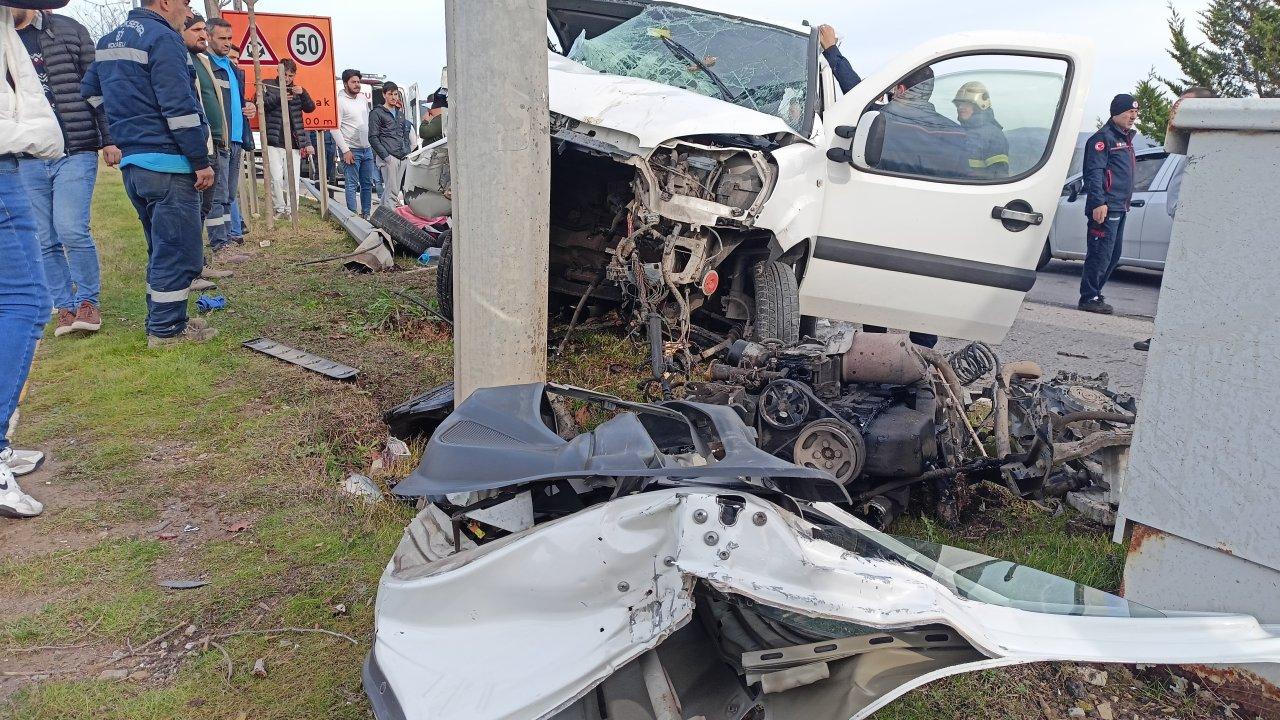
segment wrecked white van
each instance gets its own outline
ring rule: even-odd
[[[641,319],[661,314],[670,340],[685,341],[690,324],[718,335],[797,341],[807,317],[826,317],[984,341],[1001,341],[1030,287],[1072,153],[1092,70],[1091,45],[1082,39],[1023,33],[978,33],[946,37],[909,51],[843,93],[821,51],[816,28],[772,24],[670,3],[629,0],[549,0],[551,26],[564,54],[548,52],[552,155],[550,286],[554,302],[570,307],[589,302],[623,307]],[[1007,149],[998,173],[975,167],[954,100],[977,82],[988,92],[990,114]],[[441,143],[421,152],[409,167],[406,200],[422,214],[440,214],[448,195],[447,151]],[[446,311],[452,306],[451,248],[445,247],[439,296]],[[932,153],[920,151],[919,137],[941,140]]]

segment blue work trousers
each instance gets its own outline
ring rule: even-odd
[[[1103,288],[1120,262],[1123,251],[1123,236],[1127,213],[1123,212],[1109,212],[1105,222],[1100,224],[1096,223],[1090,218],[1088,222],[1086,256],[1080,284],[1080,301],[1088,301],[1102,296]]]
[[[200,193],[195,191],[195,175],[154,172],[137,166],[126,166],[123,170],[125,189],[137,212],[142,224],[148,250],[147,284],[148,308],[146,326],[148,336],[171,337],[182,333],[187,325],[189,287],[200,274],[203,266],[201,207]]]

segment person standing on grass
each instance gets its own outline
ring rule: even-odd
[[[1133,183],[1136,172],[1136,159],[1133,142],[1136,132],[1134,128],[1139,112],[1138,102],[1131,94],[1118,94],[1110,105],[1111,119],[1087,140],[1084,150],[1083,172],[1084,188],[1086,194],[1087,236],[1086,258],[1081,276],[1078,310],[1108,315],[1115,312],[1102,295],[1103,288],[1117,267],[1122,256],[1125,224],[1133,193]]]
[[[191,57],[197,80],[195,90],[200,99],[210,129],[209,140],[210,162],[215,172],[215,184],[201,194],[201,217],[210,246],[227,244],[226,235],[230,217],[225,214],[227,208],[225,202],[218,202],[218,198],[225,200],[229,169],[229,149],[227,141],[227,122],[224,113],[223,93],[213,76],[212,64],[205,54],[208,46],[205,19],[197,13],[191,13],[184,24],[183,39]],[[202,270],[202,276],[195,279],[188,289],[193,292],[199,292],[216,287],[213,282],[203,277],[205,270]]]
[[[43,504],[23,491],[13,469],[27,464],[10,445],[8,430],[32,364],[36,348],[51,310],[44,274],[36,219],[20,176],[19,160],[28,156],[52,160],[64,156],[65,145],[60,126],[32,61],[15,63],[0,75],[0,259],[0,371],[0,518],[31,518],[43,513]],[[69,0],[0,0],[0,53],[11,54],[9,48],[17,49],[22,41],[15,30],[13,10],[43,10],[64,7]],[[43,455],[29,450],[27,454],[36,456],[37,465]]]
[[[228,249],[231,244],[242,245],[245,232],[243,219],[239,211],[238,197],[243,155],[248,150],[251,158],[254,145],[250,122],[256,115],[256,105],[245,100],[244,91],[246,86],[245,75],[238,63],[239,52],[232,44],[232,29],[229,22],[222,18],[211,18],[206,23],[208,34],[208,54],[213,66],[213,76],[223,94],[223,110],[228,126],[228,181],[224,193],[214,196],[215,204],[224,206],[224,215],[230,218],[226,242],[217,246],[210,244],[210,251],[215,253],[221,250],[229,255]],[[204,277],[214,279],[231,275],[226,271],[213,271],[206,269]]]
[[[277,79],[265,82],[264,107],[266,114],[266,131],[271,170],[271,187],[274,210],[277,219],[290,217],[292,213],[287,189],[288,167],[285,162],[286,157],[284,121],[282,115],[282,102]],[[295,84],[297,69],[296,62],[287,58],[280,61],[279,70],[285,76],[289,116],[289,130],[292,146],[292,163],[295,182],[294,193],[300,193],[301,161],[315,152],[308,133],[306,132],[303,114],[315,111],[316,105],[306,89]]]
[[[401,204],[401,163],[412,150],[411,124],[403,113],[403,102],[398,86],[390,82],[383,84],[384,103],[371,112],[369,122],[369,140],[383,177],[382,204],[392,208]]]
[[[81,86],[85,97],[103,97],[112,136],[122,150],[121,165],[125,188],[141,220],[148,250],[146,331],[149,347],[165,347],[187,342],[206,342],[218,334],[201,319],[188,320],[188,301],[191,283],[201,274],[203,263],[200,194],[215,185],[215,173],[209,162],[209,127],[194,88],[197,81],[192,63],[179,31],[189,13],[188,0],[142,0],[142,6],[129,11],[127,22],[98,41],[97,58]]]
[[[101,328],[99,259],[90,229],[90,211],[98,166],[98,150],[112,168],[120,162],[120,151],[112,143],[100,101],[87,101],[80,95],[80,83],[95,59],[95,46],[86,28],[72,18],[29,9],[14,10],[14,21],[61,128],[66,154],[56,159],[24,158],[19,161],[21,177],[33,209],[41,246],[46,284],[56,311],[55,338],[78,332],[93,333]]]
[[[330,132],[344,164],[344,182],[347,208],[353,213],[367,219],[371,211],[374,182],[374,156],[369,144],[369,109],[361,93],[362,77],[358,70],[348,69],[342,72],[343,91],[338,93],[339,128]],[[360,204],[356,205],[358,191]]]

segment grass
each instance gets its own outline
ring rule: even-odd
[[[211,320],[223,333],[211,344],[160,351],[147,350],[143,328],[145,255],[139,225],[115,171],[102,171],[92,222],[102,257],[104,330],[89,338],[45,340],[37,359],[17,441],[52,451],[57,475],[52,486],[33,488],[56,493],[45,516],[32,524],[31,542],[69,541],[68,548],[14,555],[0,561],[0,594],[13,608],[0,616],[0,658],[39,646],[88,644],[72,659],[39,651],[26,656],[29,670],[70,670],[0,697],[0,716],[16,720],[210,718],[369,718],[359,667],[368,648],[378,578],[413,510],[397,504],[363,505],[338,491],[347,472],[365,472],[386,438],[380,412],[452,376],[452,345],[448,329],[398,292],[435,302],[433,272],[355,275],[334,264],[299,266],[297,262],[347,252],[350,244],[340,230],[305,211],[297,235],[283,227],[249,236],[255,258],[224,284],[230,306]],[[924,519],[905,519],[895,531],[1003,557],[1103,588],[1117,587],[1123,550],[1097,535],[1073,531],[1067,521],[1017,507],[994,511],[979,534],[951,533]],[[644,353],[631,339],[588,330],[575,333],[564,357],[551,361],[552,379],[638,399]],[[911,695],[881,714],[893,718],[1008,716],[1008,705],[984,704],[996,685],[1006,691],[1019,676],[995,672],[959,678]],[[359,381],[341,384],[240,348],[241,341],[264,335],[361,368]],[[129,681],[98,679],[99,671],[114,667],[110,653],[191,624],[196,632],[171,638],[196,644],[177,661],[156,658]],[[325,635],[245,635],[225,640],[235,673],[228,684],[223,654],[199,639],[211,633],[286,626],[323,628],[356,637],[358,645]],[[158,579],[209,579],[205,588],[181,593],[161,589]],[[267,664],[266,678],[249,674],[258,657]],[[249,529],[234,534],[224,528],[240,521]],[[179,532],[188,523],[201,525],[199,532]]]

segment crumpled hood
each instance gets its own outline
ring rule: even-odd
[[[579,63],[548,51],[550,110],[582,122],[624,132],[637,137],[640,148],[651,149],[670,139],[703,134],[739,134],[756,136],[783,133],[798,134],[780,118],[686,90],[643,79],[599,73]]]

